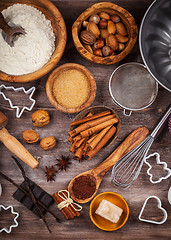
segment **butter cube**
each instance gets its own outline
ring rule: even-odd
[[[110,202],[106,200],[102,200],[99,205],[95,212],[98,215],[114,223],[117,223],[118,222],[121,215],[123,211],[122,209],[114,204],[113,204]]]

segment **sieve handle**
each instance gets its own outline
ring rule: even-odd
[[[131,110],[127,110],[125,108],[123,112],[124,116],[128,117],[131,116],[132,112]]]
[[[169,117],[171,113],[171,103],[168,109],[160,121],[155,128],[151,134],[151,135],[154,139],[157,138],[157,137],[160,133],[167,122]]]

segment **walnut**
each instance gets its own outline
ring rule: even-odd
[[[43,150],[48,150],[53,148],[56,144],[56,139],[52,136],[47,137],[43,138],[40,142],[40,145]]]
[[[37,127],[42,127],[46,125],[50,122],[50,116],[48,112],[44,110],[39,110],[37,111],[32,114],[32,118],[33,124]]]
[[[28,143],[34,143],[38,141],[39,139],[39,135],[36,131],[32,130],[26,130],[22,132],[22,136],[23,140],[27,142]]]

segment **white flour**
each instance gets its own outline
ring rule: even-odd
[[[2,36],[2,31],[0,28],[0,70],[8,74],[15,75],[20,75],[30,73],[35,71],[39,69],[46,63],[47,63],[54,51],[55,47],[55,37],[51,23],[45,16],[44,14],[35,8],[24,4],[15,4],[2,11],[3,15],[10,26],[16,25],[20,26],[25,29],[26,35],[19,35],[16,39],[13,47],[10,47],[4,40]]]

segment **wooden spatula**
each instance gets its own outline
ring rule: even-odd
[[[26,33],[24,29],[21,27],[10,27],[6,22],[1,12],[0,13],[0,27],[3,31],[3,35],[2,33],[3,36],[5,41],[12,47],[14,44],[14,38],[17,36],[15,35],[24,34]]]

